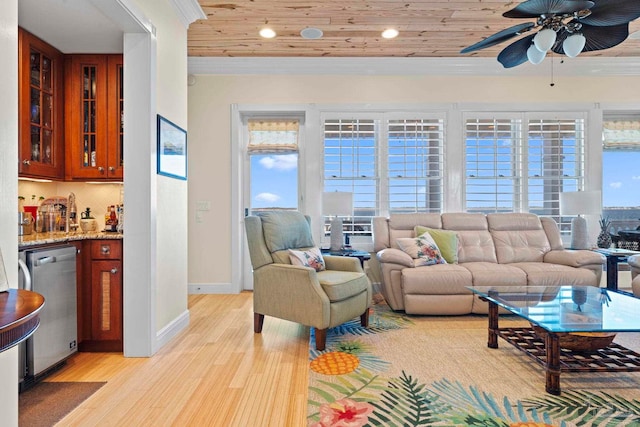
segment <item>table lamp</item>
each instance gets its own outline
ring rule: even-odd
[[[572,219],[571,226],[571,249],[590,249],[589,238],[586,220],[580,215],[597,215],[601,214],[601,191],[579,191],[575,192],[566,192],[560,193],[560,216],[578,215]]]
[[[324,192],[322,210],[324,216],[332,217],[330,228],[331,232],[330,237],[330,251],[340,251],[343,247],[344,243],[343,232],[343,221],[341,216],[352,216],[353,212],[353,193],[349,192],[339,192]]]

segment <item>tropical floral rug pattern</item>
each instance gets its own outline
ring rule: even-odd
[[[469,375],[456,376],[456,361],[451,361],[450,366],[431,366],[424,362],[418,364],[422,369],[398,367],[389,362],[391,354],[415,351],[402,348],[386,348],[381,352],[372,337],[382,340],[396,334],[411,334],[416,322],[429,322],[425,317],[415,318],[391,311],[385,303],[373,306],[369,328],[360,327],[359,319],[330,330],[327,335],[327,346],[323,352],[316,351],[313,331],[310,340],[310,361],[308,413],[308,425],[315,427],[410,426],[474,426],[503,427],[532,426],[640,426],[640,374],[627,372],[622,387],[604,388],[599,381],[590,385],[591,378],[580,378],[587,386],[573,389],[562,384],[565,374],[561,375],[562,392],[559,397],[544,393],[544,373],[539,365],[531,366],[521,359],[529,359],[526,355],[512,351],[510,355],[488,353],[490,359],[510,358],[525,371],[521,380],[525,383],[533,382],[538,394],[522,397],[509,391],[509,387],[518,386],[518,375],[510,374],[503,388],[494,385],[493,390],[503,390],[508,396],[485,390],[493,381],[473,383]],[[422,378],[428,373],[432,379],[434,370],[447,376],[436,380]],[[417,355],[407,354],[407,359],[419,359],[423,356],[418,349]],[[422,338],[415,332],[416,348]],[[451,341],[456,339],[456,330],[451,330]],[[504,368],[487,366],[487,371]],[[434,346],[444,346],[434,339]],[[502,348],[509,346],[506,342],[500,342]],[[528,390],[523,383],[522,389]]]

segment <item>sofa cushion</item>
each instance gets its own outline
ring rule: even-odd
[[[538,216],[534,214],[518,213],[513,213],[509,214],[487,214],[487,221],[493,238],[498,262],[504,264],[519,262],[543,262],[544,255],[551,250],[549,241]]]
[[[416,236],[420,236],[426,232],[431,236],[440,250],[442,256],[448,263],[453,264],[458,262],[458,240],[457,233],[453,231],[429,228],[419,225],[414,228]]]
[[[414,259],[414,265],[415,267],[446,263],[437,245],[431,236],[427,233],[416,237],[408,238],[401,238],[397,239],[397,243],[400,249]]]
[[[443,229],[456,231],[458,238],[458,263],[471,262],[497,262],[493,240],[489,231],[485,215],[473,213],[442,213]]]
[[[527,275],[522,269],[509,265],[485,262],[473,262],[461,264],[460,265],[470,271],[473,279],[473,286],[523,286],[527,285]]]
[[[368,285],[368,281],[363,272],[349,272],[333,270],[325,270],[317,273],[317,277],[320,284],[331,302],[341,301],[359,294],[367,290]]]
[[[439,264],[437,265],[427,266],[415,268],[405,268],[402,272],[402,289],[404,294],[435,295],[443,295],[472,294],[466,287],[472,285],[472,277],[470,271],[460,265],[450,264]]]
[[[570,285],[599,286],[596,274],[592,270],[581,268],[576,268],[562,265],[539,262],[524,262],[510,264],[508,265],[522,269],[527,274],[527,284],[530,286],[557,286]]]
[[[307,250],[303,250],[301,251],[289,249],[289,257],[292,265],[297,265],[314,268],[317,271],[321,271],[326,269],[325,262],[321,253],[320,249],[318,247],[314,247]]]
[[[419,214],[393,214],[387,221],[385,230],[388,235],[388,241],[386,236],[383,238],[377,236],[381,233],[376,232],[381,224],[374,223],[374,246],[376,251],[389,247],[398,248],[397,239],[400,238],[415,237],[414,227],[418,224],[431,228],[441,228],[441,221],[440,214]]]

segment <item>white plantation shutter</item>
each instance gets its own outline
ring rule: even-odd
[[[394,114],[370,114],[362,118],[337,118],[324,120],[324,191],[345,191],[354,193],[354,215],[352,232],[356,234],[370,234],[372,216],[403,212],[441,212],[443,203],[444,119],[440,117],[430,118],[398,113]]]
[[[517,113],[508,115],[489,117],[466,117],[465,122],[466,150],[466,210],[473,212],[531,212],[539,215],[553,217],[563,227],[572,219],[559,217],[559,196],[561,192],[582,190],[584,183],[584,151],[585,129],[584,119],[581,114],[567,113],[562,117],[551,117],[547,114],[525,113]]]
[[[370,233],[371,217],[375,216],[378,209],[377,186],[378,181],[377,168],[377,155],[376,136],[378,125],[377,121],[370,119],[334,119],[324,121],[324,192],[331,192],[336,191],[353,193],[354,207],[354,217],[352,222],[344,221],[348,228],[347,232],[359,234]]]
[[[513,212],[519,210],[521,186],[520,184],[521,154],[520,148],[522,144],[521,119],[503,118],[470,118],[465,121],[466,147],[466,208],[468,212]]]
[[[528,211],[540,215],[553,217],[559,222],[559,193],[582,190],[584,175],[584,141],[585,137],[584,118],[554,118],[552,119],[530,119],[528,123],[528,133],[527,137],[528,157],[527,167],[528,171]]]
[[[443,171],[444,155],[443,151],[444,133],[443,119],[417,119],[413,120],[395,119],[387,123],[387,136],[388,154],[387,158],[388,176],[388,213],[427,212],[441,212],[443,197]]]

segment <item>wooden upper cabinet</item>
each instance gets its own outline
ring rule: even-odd
[[[60,180],[64,178],[64,86],[64,57],[61,52],[20,27],[18,33],[19,81],[19,176]]]
[[[66,146],[65,173],[66,180],[123,180],[123,64],[122,55],[82,55],[67,55],[65,59],[65,96],[66,100],[65,121]]]

